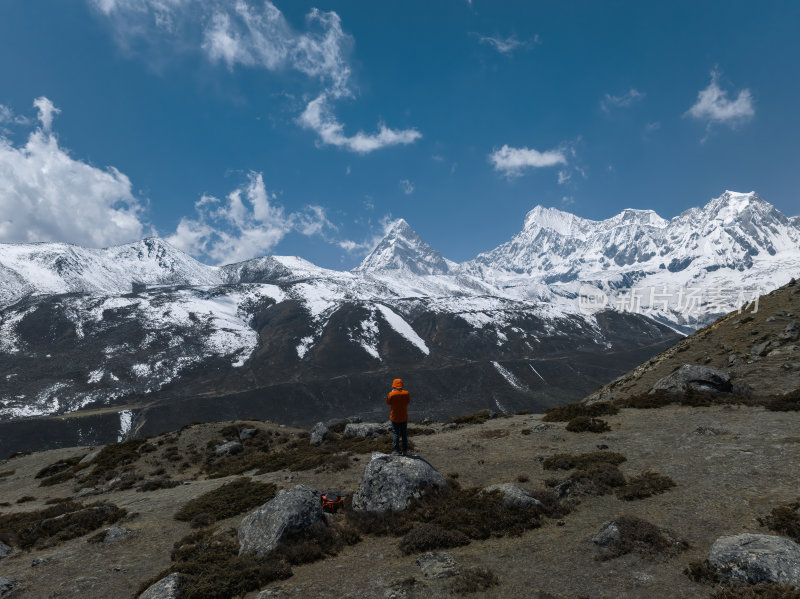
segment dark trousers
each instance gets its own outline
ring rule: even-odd
[[[400,439],[402,439],[402,453],[405,454],[408,450],[407,421],[403,422],[392,422],[393,446],[394,451],[400,451]]]

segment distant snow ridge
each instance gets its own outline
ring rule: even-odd
[[[455,264],[447,260],[423,240],[409,225],[404,219],[399,219],[392,224],[383,239],[367,258],[354,270],[358,272],[391,271],[407,271],[416,275],[439,275],[448,274]]]

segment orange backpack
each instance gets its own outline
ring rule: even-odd
[[[323,510],[330,513],[334,513],[342,506],[343,502],[343,497],[335,493],[329,491],[323,494],[321,498],[322,506]]]

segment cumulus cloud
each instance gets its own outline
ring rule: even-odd
[[[541,168],[554,166],[567,163],[567,159],[562,150],[550,150],[542,152],[525,147],[515,148],[504,145],[489,155],[489,159],[495,170],[501,172],[510,177],[520,175],[526,170],[533,168]]]
[[[170,243],[192,255],[207,258],[218,264],[232,263],[267,254],[289,233],[295,231],[308,236],[321,234],[328,229],[335,229],[321,206],[309,206],[305,211],[288,213],[278,202],[276,194],[267,190],[261,173],[249,173],[248,182],[230,193],[223,199],[205,194],[195,205],[196,217],[182,217],[174,234],[167,238]]]
[[[722,89],[719,85],[719,71],[715,69],[711,73],[711,81],[708,87],[698,93],[697,101],[684,115],[706,122],[708,126],[714,123],[723,123],[733,127],[753,117],[755,113],[751,92],[747,88],[740,90],[735,100],[729,100],[727,91]]]
[[[410,195],[414,192],[415,188],[414,184],[408,179],[404,179],[399,182],[400,190],[406,195]]]
[[[366,154],[389,146],[411,144],[423,136],[415,129],[396,130],[388,128],[384,123],[378,123],[378,133],[365,133],[360,131],[350,137],[344,133],[344,127],[336,118],[330,109],[327,94],[324,93],[310,102],[298,119],[299,124],[305,128],[315,131],[319,137],[319,145],[331,145],[362,154]]]
[[[352,72],[349,57],[353,44],[352,37],[343,31],[341,19],[336,12],[313,9],[306,15],[306,29],[298,32],[288,21],[280,10],[269,0],[262,3],[248,0],[88,0],[112,25],[122,46],[131,47],[131,40],[138,39],[159,50],[166,39],[172,40],[173,55],[182,52],[200,52],[212,63],[224,64],[230,71],[238,67],[265,69],[271,72],[296,71],[318,82],[321,88],[297,120],[303,127],[317,133],[321,145],[331,145],[362,154],[393,145],[413,143],[422,136],[416,129],[396,130],[381,124],[377,133],[369,134],[360,132],[348,137],[344,132],[344,127],[333,114],[331,101],[356,97],[350,82]],[[161,55],[170,53],[159,51],[156,60],[162,60]]]
[[[133,195],[131,183],[127,176],[112,167],[100,169],[73,158],[59,145],[56,137],[51,131],[53,118],[59,111],[48,98],[36,98],[34,105],[38,109],[40,125],[29,135],[26,144],[17,148],[8,138],[0,136],[0,242],[15,242],[61,241],[94,247],[101,247],[139,239],[149,232],[149,227],[142,219],[145,208],[145,203]]]
[[[532,40],[519,40],[512,36],[506,38],[502,38],[489,36],[478,36],[479,43],[489,45],[502,54],[510,55],[516,50],[523,48],[532,46],[540,42],[537,34]]]
[[[632,88],[623,94],[616,96],[606,93],[601,101],[601,109],[607,112],[613,108],[623,108],[628,107],[644,98],[646,94],[635,89]]]
[[[396,221],[390,214],[386,214],[378,223],[376,229],[373,222],[373,233],[360,242],[349,240],[340,240],[336,242],[336,245],[350,254],[356,256],[364,256],[372,252],[388,233]]]

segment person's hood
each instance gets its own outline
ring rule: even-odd
[[[402,379],[398,378],[394,380],[392,386],[393,389],[403,389],[403,383]]]

